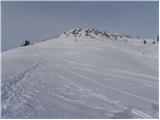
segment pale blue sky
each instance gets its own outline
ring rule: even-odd
[[[112,32],[123,33],[127,33],[133,36],[139,36],[145,38],[155,38],[158,34],[158,2],[153,1],[145,2],[112,2],[110,1],[102,2],[56,2],[52,1],[48,2],[17,2],[6,2],[2,2],[2,51],[14,48],[18,46],[25,40],[29,40],[33,42],[48,38],[64,32],[77,27],[94,27],[100,30],[104,30]]]

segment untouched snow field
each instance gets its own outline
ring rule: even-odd
[[[158,100],[158,90],[159,86],[158,73],[158,43],[154,44],[149,39],[145,45],[142,39],[132,38],[122,36],[115,38],[109,33],[104,37],[102,33],[94,34],[93,31],[89,31],[89,35],[86,35],[84,30],[79,31],[76,35],[71,31],[52,39],[34,44],[29,46],[16,48],[2,53],[2,89],[1,104],[2,118],[93,118],[158,118],[158,109],[159,105]]]

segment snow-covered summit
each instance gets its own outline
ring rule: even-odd
[[[158,87],[159,89],[158,82],[158,59],[159,58],[157,41],[154,45],[148,39],[145,45],[143,39],[130,38],[125,35],[121,35],[115,39],[116,34],[105,32],[100,32],[94,29],[74,29],[55,38],[52,38],[45,41],[7,51],[2,53],[2,79],[1,111],[2,118],[99,118],[122,118],[120,119],[129,118],[158,118]],[[124,38],[128,40],[124,43]]]
[[[90,29],[86,28],[76,28],[74,29],[73,29],[69,31],[64,33],[63,35],[67,36],[68,37],[87,37],[97,39],[97,38],[106,39],[116,40],[121,38],[125,39],[126,38],[131,38],[129,39],[134,38],[129,35],[125,34],[120,34],[112,33],[104,31],[103,32],[98,30],[94,28]]]
[[[134,42],[144,44],[144,41],[147,41],[148,44],[157,44],[159,43],[155,40],[151,39],[143,39],[137,36],[132,36],[128,34],[124,33],[116,33],[112,32],[100,31],[94,28],[76,28],[72,29],[58,36],[58,37],[65,38],[67,41],[67,39],[72,40],[70,39],[74,40],[73,39],[77,41],[90,40],[95,40],[107,42],[105,41],[116,41],[128,43],[134,43],[132,44],[136,43]]]

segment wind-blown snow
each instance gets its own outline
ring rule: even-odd
[[[152,40],[147,40],[147,44],[144,44],[142,39],[137,38],[133,38],[129,36],[120,34],[120,35],[109,33],[103,33],[92,30],[89,31],[85,30],[78,29],[79,32],[75,35],[72,30],[61,35],[56,38],[25,47],[21,47],[8,51],[2,53],[2,95],[1,99],[2,109],[2,118],[158,118],[158,87],[158,43],[152,45]],[[87,31],[88,35],[86,35],[86,31]]]

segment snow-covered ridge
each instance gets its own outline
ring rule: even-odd
[[[74,29],[73,29],[69,31],[64,33],[67,37],[71,36],[78,37],[87,36],[91,38],[96,38],[97,35],[97,37],[101,37],[103,38],[116,40],[120,38],[136,38],[134,37],[129,36],[131,35],[124,34],[120,33],[122,34],[112,33],[104,31],[103,32],[98,30],[94,28],[90,29],[84,28],[76,28]]]
[[[65,32],[59,36],[64,37],[75,38],[80,39],[87,38],[92,39],[104,41],[108,40],[112,40],[116,41],[115,40],[127,42],[131,40],[131,41],[135,40],[133,41],[141,41],[141,43],[144,43],[144,40],[145,40],[149,43],[154,44],[159,43],[155,40],[150,39],[142,39],[137,36],[136,37],[134,36],[130,36],[129,34],[121,33],[108,32],[104,31],[100,31],[94,28],[77,28],[73,29],[68,31],[69,32]]]

